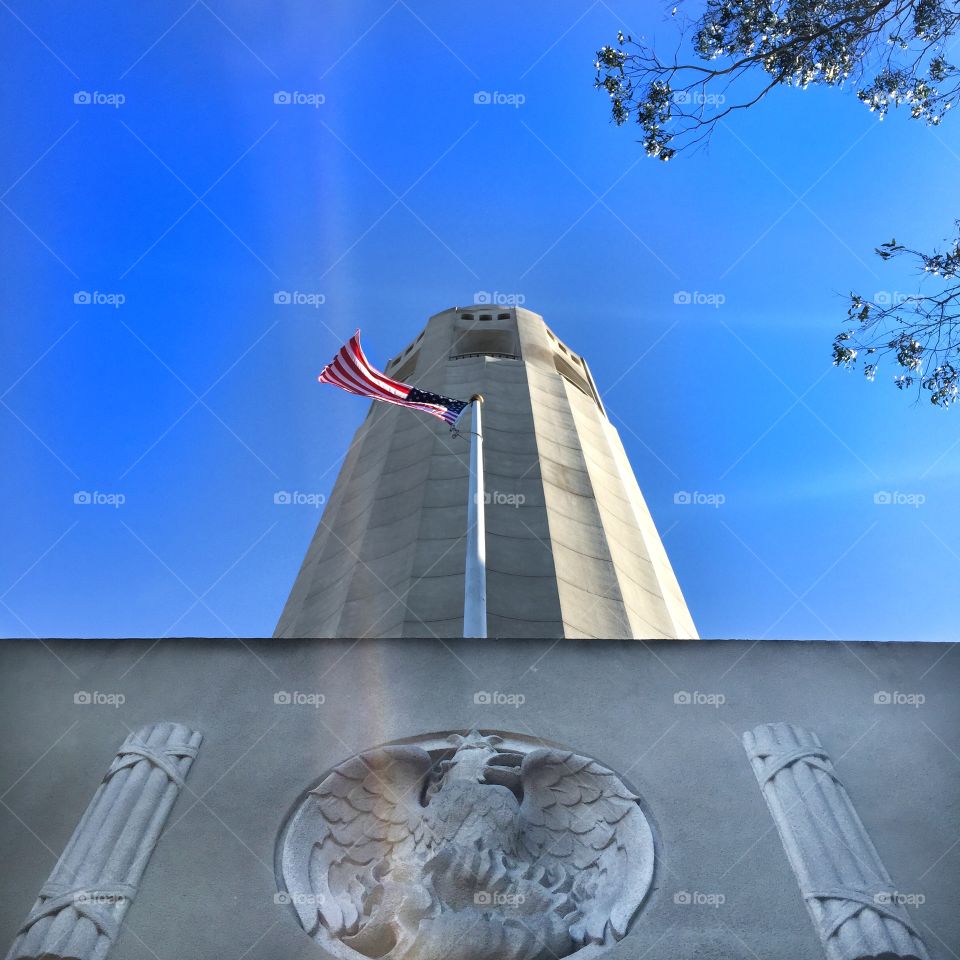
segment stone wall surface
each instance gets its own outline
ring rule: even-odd
[[[609,768],[636,793],[656,844],[652,883],[624,938],[601,953],[612,960],[820,960],[825,952],[800,892],[796,863],[816,880],[816,857],[829,855],[831,835],[807,815],[793,864],[785,851],[801,812],[783,808],[784,842],[774,821],[741,737],[767,723],[788,723],[814,732],[892,885],[900,915],[934,958],[947,960],[960,949],[960,846],[957,842],[960,804],[960,650],[948,645],[694,641],[468,641],[397,639],[381,641],[7,641],[0,644],[0,715],[5,733],[0,768],[0,941],[11,944],[125,736],[158,719],[203,732],[203,745],[165,823],[110,955],[125,960],[241,957],[251,960],[326,960],[330,955],[303,930],[295,908],[278,895],[277,841],[292,812],[333,767],[382,744],[478,731],[532,746],[560,744]],[[848,872],[826,872],[845,887],[855,883]],[[816,751],[805,763],[826,764]],[[838,803],[825,792],[817,803]]]

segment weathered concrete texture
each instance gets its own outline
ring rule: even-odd
[[[278,902],[279,864],[274,860],[282,829],[304,798],[335,766],[379,745],[476,730],[578,752],[614,772],[637,796],[653,832],[656,852],[653,885],[624,937],[603,955],[610,960],[824,960],[824,951],[740,740],[743,733],[776,719],[817,731],[908,915],[935,960],[946,960],[960,949],[960,845],[956,844],[960,809],[960,647],[913,644],[804,644],[727,642],[399,641],[247,641],[7,642],[0,645],[0,718],[4,731],[0,772],[0,942],[11,943],[88,803],[106,759],[132,728],[162,716],[204,732],[204,744],[151,858],[111,955],[126,960],[241,957],[247,960],[329,960],[327,952],[304,931],[292,903]],[[103,696],[75,705],[76,691],[123,696],[122,706],[107,706]]]
[[[102,960],[109,954],[158,838],[201,743],[202,735],[180,724],[160,722],[147,725],[128,735],[113,761],[7,954],[7,960]]]
[[[484,396],[484,432],[488,619],[490,636],[695,638],[696,630],[615,428],[609,422],[586,363],[555,338],[538,315],[520,308],[475,307],[450,309],[432,317],[421,335],[385,368],[388,374],[452,397]],[[452,438],[443,423],[386,404],[374,403],[354,439],[278,625],[276,636],[461,637],[469,438]]]

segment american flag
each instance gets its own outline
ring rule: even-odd
[[[467,401],[453,399],[431,392],[422,390],[392,379],[372,366],[364,354],[360,344],[360,330],[338,352],[336,356],[323,370],[318,378],[319,382],[328,383],[354,394],[422,411],[454,425],[467,405]]]

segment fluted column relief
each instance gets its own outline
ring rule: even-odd
[[[928,952],[905,910],[891,880],[850,799],[816,733],[788,723],[763,724],[743,735],[743,743],[801,890],[802,895],[829,960],[862,960],[879,957],[901,960],[928,960]]]
[[[126,738],[15,939],[6,960],[35,960],[68,957],[72,960],[104,960],[119,931],[153,849],[202,741],[202,735],[180,724],[163,722],[144,726]]]

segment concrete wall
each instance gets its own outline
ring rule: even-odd
[[[696,631],[616,431],[609,422],[587,366],[549,331],[541,317],[522,308],[475,307],[450,309],[432,317],[423,332],[385,368],[422,388],[465,399],[478,392],[484,396],[489,632],[494,637],[695,637]],[[467,437],[454,438],[440,421],[376,402],[355,437],[277,628],[276,636],[456,637],[462,634],[463,571],[469,446]]]
[[[899,892],[916,900],[908,912],[934,958],[949,960],[959,946],[960,814],[960,649],[948,645],[698,642],[400,641],[139,641],[5,642],[0,645],[0,721],[6,734],[0,749],[0,941],[11,942],[127,732],[153,720],[177,721],[204,733],[203,745],[154,852],[111,957],[117,960],[221,960],[322,960],[326,956],[301,928],[290,906],[276,903],[275,845],[282,824],[305,790],[338,762],[386,741],[475,727],[561,744],[594,757],[622,776],[638,792],[655,832],[658,856],[653,887],[625,939],[606,954],[611,960],[823,960],[821,947],[739,737],[760,723],[786,719],[818,733]],[[73,703],[77,691],[123,695],[121,706]],[[318,706],[275,703],[278,691],[323,695]],[[477,703],[480,692],[513,695],[511,702]]]

